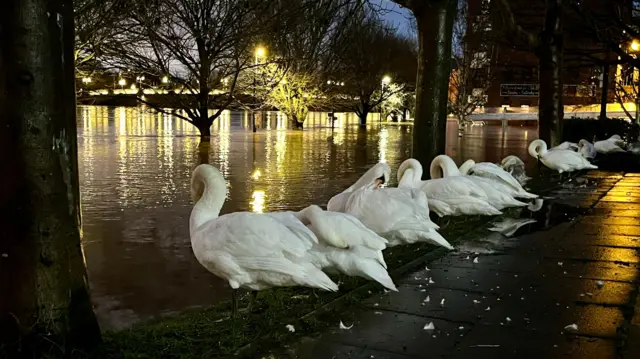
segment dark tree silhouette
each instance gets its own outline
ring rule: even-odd
[[[0,155],[7,174],[0,179],[0,203],[3,215],[0,220],[3,233],[0,243],[0,271],[3,275],[0,289],[0,356],[12,358],[25,357],[69,357],[77,350],[89,350],[100,341],[100,333],[89,297],[86,272],[80,242],[80,217],[75,110],[73,9],[71,0],[13,0],[5,2],[0,19],[3,37],[0,54]]]

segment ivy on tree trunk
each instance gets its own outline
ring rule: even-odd
[[[4,231],[0,247],[0,271],[3,275],[0,292],[0,357],[69,357],[75,349],[90,350],[100,341],[100,333],[90,300],[80,238],[80,204],[78,179],[74,71],[74,33],[72,0],[9,0],[1,15],[3,41],[0,56],[0,89],[3,97],[0,101],[0,154],[7,175],[0,177],[0,201],[4,215],[0,217],[0,225]]]

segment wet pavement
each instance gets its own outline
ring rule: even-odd
[[[335,315],[336,325],[318,337],[306,338],[286,350],[278,350],[273,353],[276,358],[338,359],[347,358],[448,358],[452,359],[485,358],[640,358],[640,297],[638,293],[640,282],[640,175],[594,171],[545,195],[552,204],[533,214],[538,220],[537,224],[520,230],[511,238],[502,238],[503,245],[492,254],[454,252],[431,263],[424,263],[429,267],[395,280],[400,291],[376,294],[352,309]],[[338,329],[339,320],[352,328]],[[434,330],[424,329],[432,322]],[[575,323],[575,329],[565,328]],[[544,213],[548,213],[545,225]]]

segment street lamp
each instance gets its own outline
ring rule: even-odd
[[[83,79],[82,77],[82,82],[86,84],[89,83],[91,83],[92,79],[89,77],[84,77]]]
[[[266,51],[264,47],[260,46],[258,46],[255,50],[255,62],[256,68],[254,71],[253,83],[254,91],[254,99],[257,99],[256,79],[257,75],[257,66],[259,63],[259,59],[265,57],[266,55]],[[255,134],[256,131],[255,116],[255,110],[252,115],[252,130]]]
[[[636,85],[638,89],[636,92],[635,107],[635,119],[636,123],[640,123],[640,78],[636,80]],[[637,39],[633,39],[629,46],[631,52],[636,52],[635,56],[639,55],[637,53],[640,49],[640,43]],[[635,73],[635,68],[634,70],[634,75]]]
[[[122,78],[118,81],[118,83],[121,87],[122,89],[126,84],[126,80]]]
[[[168,76],[163,76],[161,81],[163,82],[161,83],[165,83],[165,84],[169,82]]]
[[[639,41],[634,39],[631,43],[630,45],[630,49],[633,51],[639,51],[640,49],[640,43]]]

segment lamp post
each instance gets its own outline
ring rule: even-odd
[[[253,75],[253,90],[254,100],[258,99],[257,98],[256,80],[257,76],[257,66],[259,63],[259,59],[265,56],[266,52],[266,51],[262,46],[258,46],[255,50],[255,67],[256,65]],[[256,130],[256,123],[255,118],[256,114],[253,110],[252,117],[252,130],[255,134]]]
[[[121,87],[122,90],[126,84],[126,80],[124,78],[120,78],[122,79],[119,79],[118,83]]]

